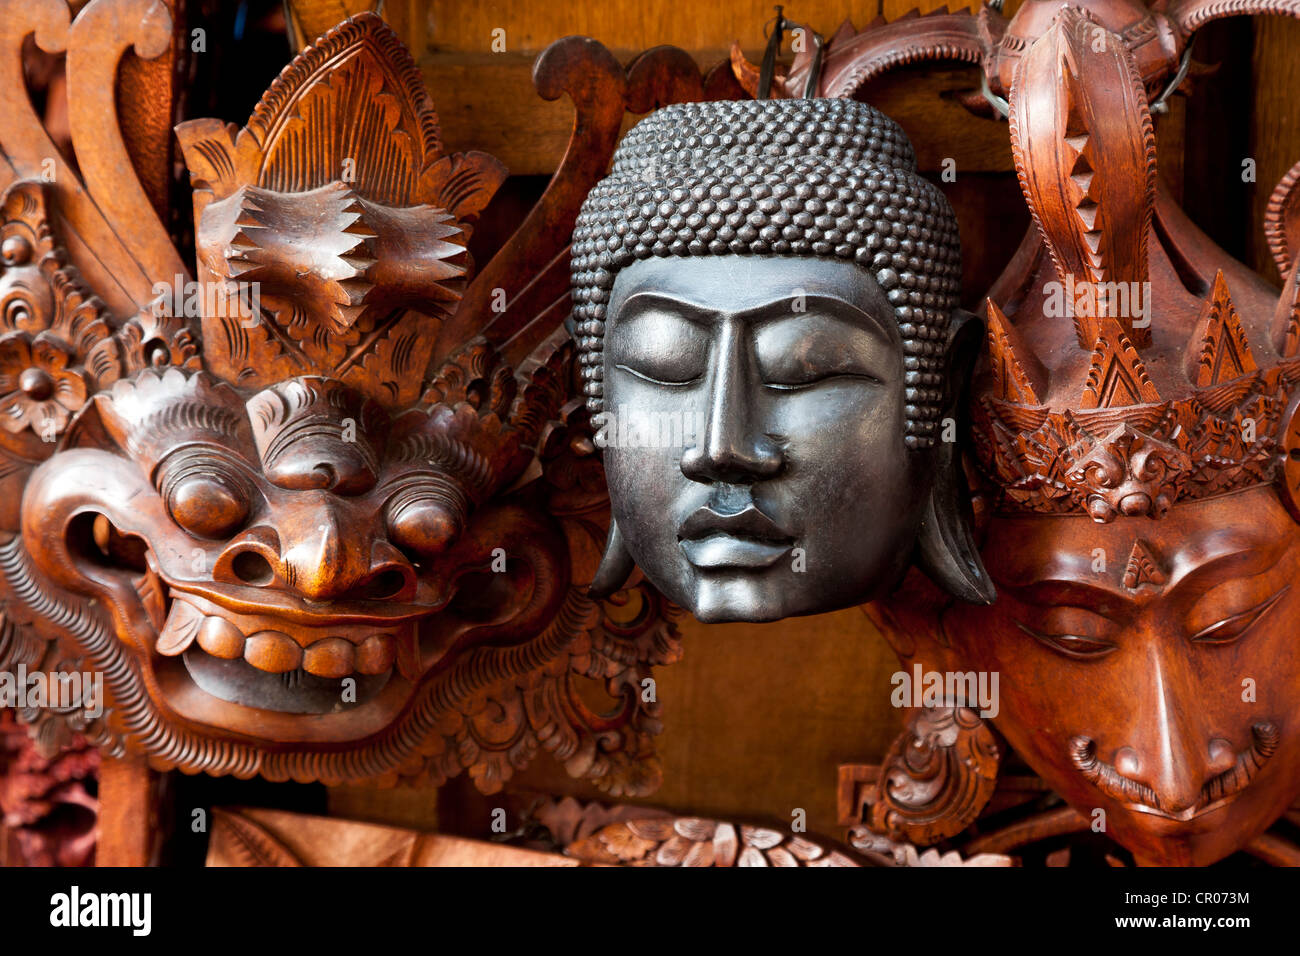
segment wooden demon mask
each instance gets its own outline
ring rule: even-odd
[[[1143,863],[1206,865],[1250,844],[1300,796],[1300,657],[1294,649],[1294,622],[1300,614],[1300,527],[1296,522],[1296,385],[1300,380],[1300,345],[1295,176],[1278,188],[1270,215],[1270,238],[1286,283],[1282,296],[1198,231],[1156,184],[1155,145],[1141,65],[1118,35],[1067,7],[1019,59],[1010,93],[1010,126],[1017,171],[1036,226],[988,296],[988,363],[973,396],[971,429],[983,530],[980,552],[1000,595],[992,606],[978,607],[918,596],[921,581],[871,611],[909,667],[928,672],[998,674],[1000,698],[988,717],[1017,753],[1078,812],[1073,826],[1106,832]],[[950,836],[975,817],[990,792],[998,745],[967,708],[945,744],[930,734],[925,759],[882,787],[872,823],[889,832]],[[981,754],[962,765],[958,753]]]
[[[266,93],[244,128],[198,119],[176,128],[194,189],[197,282],[166,251],[118,290],[136,306],[124,321],[91,292],[56,240],[49,196],[75,209],[76,197],[24,180],[4,192],[0,242],[0,400],[4,469],[0,571],[5,610],[0,662],[47,669],[67,659],[104,674],[106,710],[100,718],[74,706],[66,721],[112,753],[144,754],[154,767],[285,780],[443,779],[468,768],[483,791],[493,791],[543,745],[571,771],[619,794],[649,791],[659,775],[648,737],[659,728],[649,665],[674,658],[677,641],[657,596],[638,586],[600,602],[586,594],[605,533],[603,478],[581,400],[571,400],[572,356],[550,272],[581,193],[612,148],[629,83],[607,52],[589,41],[567,41],[538,63],[538,85],[556,97],[582,75],[588,154],[562,168],[525,231],[474,285],[467,245],[473,223],[506,174],[484,153],[444,154],[432,105],[410,56],[376,15],[344,22],[301,53]],[[509,308],[488,308],[500,292]]]

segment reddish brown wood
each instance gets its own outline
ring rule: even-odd
[[[866,793],[861,821],[874,831],[898,841],[928,846],[958,834],[972,824],[986,807],[996,784],[1000,753],[991,731],[975,711],[963,707],[915,708],[909,716],[908,725],[887,754],[873,787]]]
[[[0,710],[0,866],[80,866],[94,863],[98,801],[94,794],[96,774],[100,763],[99,754],[83,737],[75,737],[66,748],[54,747],[55,753],[46,753],[16,720],[12,711]]]
[[[1288,323],[1295,288],[1278,294],[1206,239],[1150,181],[1155,162],[1139,57],[1112,33],[1091,44],[1097,25],[1065,10],[1019,58],[1011,107],[1017,169],[1040,236],[1006,269],[989,304],[989,367],[977,382],[971,411],[977,510],[984,520],[982,554],[1000,595],[993,606],[950,605],[919,579],[870,610],[910,670],[998,674],[1002,691],[994,724],[1011,747],[1088,822],[1147,864],[1206,864],[1249,847],[1300,795],[1292,621],[1300,609],[1289,585],[1300,571],[1300,532],[1293,515],[1294,390],[1300,378]],[[1113,275],[1148,304],[1112,314],[1086,312],[1073,323],[1052,303],[1064,288]],[[1291,241],[1286,186],[1274,217],[1274,246]]]
[[[154,281],[171,281],[172,272],[152,271],[159,263],[174,266],[178,260],[169,240],[149,223],[158,217],[151,207],[136,202],[142,193],[119,134],[104,127],[104,116],[83,105],[81,114],[105,139],[92,141],[95,154],[103,143],[103,157],[80,157],[95,167],[95,190],[87,189],[50,139],[23,91],[21,46],[24,36],[34,33],[38,47],[53,54],[69,48],[73,30],[68,4],[62,0],[10,4],[0,24],[0,86],[14,93],[0,97],[0,127],[3,131],[3,158],[0,162],[0,188],[22,178],[36,178],[49,187],[52,222],[71,261],[115,314],[125,316],[151,301]],[[117,61],[138,35],[145,51],[156,55],[169,48],[163,37],[170,34],[166,4],[146,5],[143,11],[131,0],[95,0],[86,10],[107,32],[97,39],[81,30],[77,35],[90,44],[84,56],[78,55],[77,78],[68,84],[68,104],[96,102],[112,114],[111,94]],[[138,236],[129,217],[137,211],[144,216]],[[74,133],[90,146],[87,132]],[[101,86],[110,90],[106,103]]]
[[[551,97],[568,88],[580,107],[570,156],[541,209],[492,261],[521,291],[503,317],[474,286],[466,239],[506,171],[486,154],[445,154],[432,101],[405,49],[376,15],[356,16],[307,47],[270,87],[243,128],[197,119],[176,130],[194,186],[198,287],[183,287],[187,274],[135,176],[114,109],[113,68],[131,42],[143,56],[170,48],[174,27],[163,4],[93,0],[70,27],[55,15],[37,39],[69,46],[70,103],[85,183],[60,166],[56,183],[15,181],[0,203],[0,291],[7,295],[0,319],[0,481],[0,590],[15,638],[0,644],[0,667],[48,667],[70,660],[103,676],[111,722],[82,703],[31,717],[51,737],[81,728],[122,774],[103,817],[113,834],[109,859],[143,861],[139,819],[121,800],[141,797],[127,767],[302,780],[437,783],[466,770],[483,792],[494,792],[544,747],[572,773],[616,794],[648,793],[660,778],[651,738],[661,728],[650,668],[680,654],[668,606],[641,584],[599,603],[587,595],[608,518],[603,476],[581,400],[571,400],[572,348],[562,327],[568,288],[551,288],[583,183],[604,168],[626,110],[703,94],[698,71],[680,51],[654,50],[625,73],[597,43],[567,41],[541,61],[538,85]],[[43,136],[22,96],[4,96],[6,156],[39,155]],[[87,271],[65,243],[84,243],[105,258]],[[120,280],[117,292],[97,297],[108,269]],[[92,113],[110,128],[89,148]]]
[[[214,808],[206,862],[208,867],[280,867],[297,868],[307,866],[352,867],[489,867],[574,867],[580,862],[562,855],[486,841],[282,811],[241,808]]]
[[[1177,0],[1167,5],[1136,0],[1024,0],[1010,19],[986,3],[973,15],[966,8],[951,14],[945,7],[922,16],[917,9],[890,22],[881,15],[860,31],[847,19],[825,46],[819,92],[826,96],[852,96],[874,78],[896,67],[931,60],[954,60],[980,65],[992,93],[1005,99],[1010,97],[1023,56],[1051,27],[1064,7],[1076,7],[1127,51],[1147,93],[1154,97],[1174,75],[1195,31],[1209,21],[1235,15],[1266,14],[1300,16],[1300,4],[1293,0]],[[778,95],[797,96],[806,85],[814,54],[811,47],[798,55],[779,87]],[[966,100],[979,112],[988,116],[988,104],[976,93]]]
[[[147,866],[154,862],[159,849],[158,790],[158,776],[139,758],[106,758],[101,761],[99,772],[99,798],[100,808],[96,865],[102,867],[134,867]]]
[[[540,95],[548,101],[567,94],[575,106],[574,130],[568,149],[542,197],[512,237],[468,288],[459,315],[441,329],[435,354],[441,358],[480,316],[491,315],[483,334],[516,361],[569,313],[569,243],[577,213],[592,186],[606,173],[625,112],[644,113],[666,103],[699,100],[705,94],[699,69],[687,54],[673,47],[657,47],[636,57],[624,70],[604,47],[587,37],[567,37],[551,45],[534,63],[533,78]]]

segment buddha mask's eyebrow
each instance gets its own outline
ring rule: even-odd
[[[667,311],[700,325],[711,326],[724,315],[732,315],[755,324],[802,317],[815,313],[838,320],[856,329],[867,328],[893,342],[901,338],[891,310],[887,318],[883,318],[841,297],[822,293],[798,293],[784,294],[746,309],[725,313],[712,306],[661,292],[648,290],[632,294],[624,302],[619,312],[619,319],[629,319],[648,312]]]
[[[659,312],[667,312],[707,328],[715,324],[717,313],[708,306],[661,292],[655,291],[641,291],[630,295],[618,310],[615,316],[615,323],[627,321],[644,315]]]

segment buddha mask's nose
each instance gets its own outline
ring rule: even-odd
[[[748,484],[774,477],[781,469],[784,460],[781,450],[762,430],[757,420],[743,324],[734,320],[727,320],[720,324],[715,361],[709,371],[703,433],[696,444],[683,452],[680,465],[683,475],[695,481],[734,484]]]

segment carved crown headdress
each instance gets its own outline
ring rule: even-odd
[[[1048,514],[1085,513],[1102,523],[1121,515],[1161,517],[1177,499],[1204,498],[1276,480],[1294,440],[1290,398],[1300,375],[1300,288],[1297,284],[1296,181],[1294,171],[1279,187],[1269,208],[1269,242],[1287,284],[1281,296],[1204,236],[1156,184],[1155,140],[1143,77],[1124,42],[1079,10],[1067,7],[1019,61],[1010,97],[1011,138],[1018,176],[1035,225],[987,298],[989,370],[977,384],[972,416],[975,449],[982,468],[997,483],[996,509]],[[1287,481],[1283,497],[1294,511],[1295,482]]]

